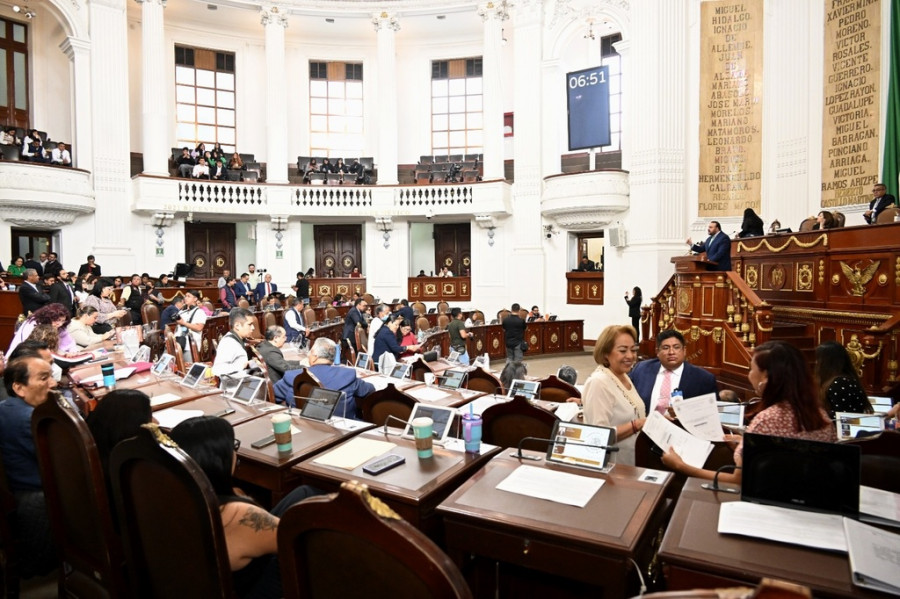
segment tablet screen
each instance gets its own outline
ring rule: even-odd
[[[234,392],[234,395],[232,399],[244,402],[249,403],[256,399],[260,389],[264,383],[264,379],[257,377],[246,377],[241,379]]]
[[[366,353],[361,353],[357,355],[355,367],[360,369],[367,370],[369,362],[369,355]]]
[[[394,366],[389,375],[392,378],[402,379],[407,378],[410,370],[410,365],[403,363],[398,363],[394,365]]]
[[[443,441],[449,434],[454,414],[454,409],[417,403],[414,407],[409,419],[410,422],[419,417],[427,417],[433,419],[433,436],[436,441]],[[411,423],[404,430],[404,437],[413,438],[413,433]]]
[[[192,388],[196,386],[205,373],[207,365],[200,363],[193,363],[188,372],[182,380],[182,384]]]
[[[448,389],[456,390],[461,387],[465,377],[465,372],[454,370],[447,370],[439,379],[439,386]]]
[[[615,445],[616,440],[615,429],[610,427],[595,426],[568,422],[557,421],[551,436],[553,442],[548,448],[547,461],[563,463],[594,469],[604,470],[610,467],[610,453],[606,448]]]
[[[528,381],[520,379],[514,379],[511,384],[507,397],[524,396],[527,400],[535,399],[539,390],[539,383],[536,381]]]
[[[331,418],[338,403],[342,395],[341,391],[318,388],[313,388],[305,402],[301,412],[301,417],[307,418],[324,422]]]

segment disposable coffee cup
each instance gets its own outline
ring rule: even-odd
[[[271,419],[277,447],[277,451],[286,453],[292,451],[291,418],[288,414],[274,414]]]
[[[431,458],[433,455],[433,419],[426,417],[420,417],[415,419],[411,423],[413,429],[418,458]]]
[[[435,381],[435,375],[432,373],[424,373],[424,381],[426,385],[433,385]]]

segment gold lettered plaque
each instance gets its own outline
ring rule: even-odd
[[[700,147],[698,200],[700,216],[737,216],[749,207],[759,212],[762,135],[763,29],[763,0],[721,0],[701,2],[700,125],[699,137]]]

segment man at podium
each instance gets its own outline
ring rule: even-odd
[[[717,271],[731,271],[731,239],[721,231],[721,227],[719,221],[710,221],[708,228],[709,237],[704,241],[693,244],[690,238],[686,239],[686,243],[691,246],[691,251],[695,253],[706,253],[707,261],[717,263],[711,266],[710,270]]]

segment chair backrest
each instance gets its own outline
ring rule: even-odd
[[[357,345],[358,351],[362,352],[367,350],[368,338],[366,330],[359,326],[354,328],[354,333]]]
[[[430,329],[430,324],[427,318],[423,316],[419,316],[416,321],[416,327],[417,331],[424,331]]]
[[[558,402],[564,402],[570,398],[581,398],[581,392],[575,387],[553,375],[549,375],[544,379],[540,380],[540,389],[539,396],[542,400]]]
[[[479,322],[484,323],[485,319],[484,314],[481,310],[476,310],[471,314],[471,318],[473,322]]]
[[[366,485],[351,481],[343,483],[337,494],[312,497],[288,509],[282,517],[278,527],[278,544],[284,595],[287,599],[337,597],[360,598],[370,596],[373,588],[382,596],[429,597],[438,599],[467,598],[473,596],[455,564],[433,542],[368,492]]]
[[[257,347],[251,344],[246,344],[245,349],[249,359],[255,359],[257,362],[262,373],[261,376],[267,383],[267,390],[266,401],[270,403],[275,403],[276,399],[274,393],[274,387],[269,376],[269,367],[258,350]]]
[[[321,302],[323,302],[327,305],[331,305],[333,302],[333,297],[330,295],[323,295],[321,298]]]
[[[527,319],[529,315],[529,311],[523,308],[521,309],[520,309],[518,314],[520,318],[524,319],[522,320],[527,320]]]
[[[808,217],[802,221],[799,227],[799,232],[804,232],[811,231],[817,222],[816,217]]]
[[[376,302],[374,296],[370,293],[366,292],[368,293],[363,294],[363,297],[369,306],[375,306]]]
[[[478,367],[469,371],[466,383],[466,388],[472,390],[479,391],[490,394],[502,393],[502,383],[498,377],[480,367]]]
[[[271,312],[272,311],[268,311],[264,313],[265,330],[272,326],[276,326],[278,324],[277,319],[275,313]],[[264,337],[265,331],[260,331],[262,337]]]
[[[442,329],[446,329],[450,322],[450,317],[446,313],[442,313],[438,315],[437,322],[437,326]]]
[[[832,213],[835,223],[834,227],[837,228],[844,227],[845,225],[846,219],[845,215],[841,212],[836,211]]]
[[[15,532],[14,520],[17,509],[16,499],[9,487],[2,456],[0,456],[0,570],[2,574],[0,578],[0,589],[3,597],[18,597],[21,577],[21,553],[19,547],[19,542]]]
[[[502,309],[497,313],[497,317],[501,322],[507,317],[510,315],[510,311],[506,309]]]
[[[297,408],[302,408],[305,404],[305,398],[309,397],[313,388],[321,387],[321,384],[318,380],[308,369],[304,369],[301,373],[296,376],[293,383],[294,387],[293,393]]]
[[[349,338],[342,338],[341,341],[341,347],[343,353],[344,363],[350,362],[348,363],[355,365],[356,361],[356,351],[353,346]]]
[[[418,301],[413,303],[411,307],[413,308],[414,312],[419,315],[424,315],[427,311],[425,304]]]
[[[416,401],[415,399],[407,395],[395,387],[391,382],[383,389],[372,393],[362,398],[357,398],[357,404],[362,414],[363,420],[379,425],[384,423],[388,414],[405,421],[409,419]]]
[[[900,214],[900,210],[895,206],[890,206],[883,210],[878,216],[876,220],[876,224],[884,224],[893,222],[897,214]]]
[[[316,311],[312,308],[308,308],[303,311],[303,317],[306,324],[309,325],[312,323],[317,322]]]
[[[58,393],[52,391],[46,402],[35,409],[32,418],[32,431],[46,499],[47,510],[56,547],[62,559],[69,566],[61,576],[63,583],[70,578],[78,578],[79,593],[96,596],[125,597],[130,595],[124,576],[124,560],[120,541],[114,527],[103,467],[93,438],[85,422]]]
[[[250,309],[250,304],[248,300],[244,298],[241,298],[238,302],[238,306],[244,309]]]
[[[420,358],[413,362],[412,367],[411,378],[415,380],[425,382],[425,373],[435,374],[429,363]]]
[[[437,305],[437,310],[439,314],[448,313],[450,312],[450,307],[448,302],[444,301],[440,301]]]
[[[339,316],[339,312],[338,311],[335,307],[331,306],[328,306],[325,311],[326,317],[327,319],[331,319],[335,318]]]
[[[185,364],[183,357],[183,354],[180,347],[175,339],[174,333],[167,331],[165,335],[165,342],[166,352],[174,357],[175,363],[175,370],[182,375],[186,373]]]
[[[169,439],[160,433],[156,425],[147,425],[137,437],[121,442],[111,453],[110,470],[116,506],[116,518],[122,535],[133,595],[142,598],[200,597],[209,598],[230,598],[234,596],[232,577],[217,498],[206,476],[195,462]]]
[[[859,445],[861,453],[861,484],[889,491],[895,493],[900,493],[900,431],[892,430],[885,430],[880,435],[853,439],[847,442]]]
[[[483,421],[483,431],[482,438],[484,442],[503,447],[517,447],[520,441],[527,436],[548,439],[557,420],[556,416],[544,409],[533,405],[523,397],[515,397],[510,401],[499,403],[487,408],[482,415]],[[529,449],[542,450],[546,449],[546,443],[539,443],[533,444],[529,442],[522,446]]]
[[[148,301],[142,304],[141,309],[141,315],[144,324],[149,324],[155,321],[158,322],[160,315],[159,309],[157,305]]]

